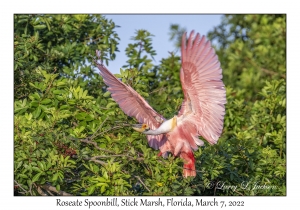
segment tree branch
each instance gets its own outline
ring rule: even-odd
[[[105,149],[99,147],[96,142],[90,140],[90,138],[86,138],[88,139],[79,139],[80,141],[88,144],[93,144],[91,145],[95,146],[95,148],[101,151],[103,151],[109,153],[115,153],[115,152]]]
[[[135,176],[141,183],[148,191],[149,192],[150,192],[149,188],[146,186],[139,176]]]
[[[35,184],[34,184],[37,189],[37,193],[38,191],[39,195],[44,196],[48,196],[42,189],[41,187]]]
[[[251,59],[250,60],[247,56],[246,59],[250,64],[251,64],[257,68],[258,68],[263,71],[263,72],[268,74],[271,75],[279,75],[284,78],[286,78],[286,76],[277,72],[263,68],[261,67],[257,64]]]
[[[123,124],[121,125],[115,126],[111,128],[101,132],[93,137],[94,138],[98,137],[98,136],[103,134],[109,131],[121,128],[128,126],[132,126],[128,124]]]
[[[46,192],[50,191],[49,193],[50,195],[52,191],[53,192],[57,194],[57,195],[64,196],[71,196],[73,195],[63,191],[58,191],[54,186],[48,185],[44,184],[46,185],[41,185],[38,187],[43,188],[41,189],[48,191]]]
[[[136,160],[140,161],[145,159],[143,158],[134,158],[128,155],[124,155],[120,154],[121,155],[109,155],[105,156],[107,155],[97,156],[92,157],[95,158],[103,158],[118,157],[126,157],[131,160]]]
[[[279,73],[263,68],[261,68],[262,71],[266,73],[271,75],[275,75],[279,74]],[[281,77],[286,78],[286,76],[281,74],[280,75]]]
[[[14,181],[18,187],[20,187],[25,193],[29,192],[27,191],[15,180]]]
[[[92,140],[96,137],[95,134],[102,128],[104,123],[105,123],[108,118],[108,115],[98,128],[92,136],[91,139]]]

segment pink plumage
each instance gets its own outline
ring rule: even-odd
[[[160,149],[160,154],[164,155],[170,152],[176,156],[180,156],[184,161],[183,177],[196,176],[195,161],[193,153],[198,147],[203,145],[203,142],[197,137],[201,136],[211,144],[216,144],[222,132],[225,111],[226,95],[224,85],[222,81],[222,70],[217,56],[209,41],[205,37],[198,34],[194,37],[194,31],[192,31],[186,43],[186,33],[182,36],[181,55],[181,63],[180,78],[184,95],[184,99],[180,110],[176,119],[177,119],[176,126],[166,133],[162,133],[158,135],[147,135],[149,145],[155,149]],[[101,64],[97,64],[106,85],[107,85],[113,99],[118,103],[120,107],[128,116],[135,117],[139,123],[147,124],[152,130],[158,129],[161,125],[161,121],[166,120],[161,116],[133,89],[119,80],[107,70],[105,66]]]

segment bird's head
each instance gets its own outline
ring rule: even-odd
[[[150,127],[146,124],[136,124],[132,125],[134,130],[135,130],[142,133],[150,130]]]

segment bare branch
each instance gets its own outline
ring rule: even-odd
[[[73,196],[72,194],[62,191],[58,191],[54,186],[48,185],[40,185],[42,186],[38,186],[47,191],[48,191],[56,193],[57,195],[64,196]]]
[[[236,190],[235,193],[236,191],[239,195],[244,196],[244,194]]]
[[[271,75],[278,75],[283,78],[285,78],[287,77],[283,74],[281,74],[277,72],[267,69],[266,69],[262,67],[261,67],[253,61],[253,60],[246,57],[246,59],[249,63],[257,68],[258,68],[264,72],[265,73]]]
[[[43,98],[47,95],[50,90],[50,88],[51,88],[53,83],[55,79],[55,76],[51,81],[48,87],[47,88],[46,92],[45,93],[42,98]],[[54,68],[53,75],[57,70],[57,69],[55,66]]]
[[[96,157],[83,157],[81,158],[88,161],[92,161],[99,164],[103,166],[106,166],[108,164],[106,162],[95,159],[98,157],[94,158]],[[77,157],[79,156],[76,155],[72,156],[72,158],[79,158]]]
[[[120,154],[121,155],[106,155],[108,156],[104,155],[98,156],[94,156],[94,158],[103,158],[118,157],[126,157],[131,160],[136,160],[140,161],[145,159],[143,158],[134,158],[128,155],[124,155]]]
[[[14,181],[18,187],[20,187],[25,193],[29,192],[27,191],[15,180]]]
[[[99,135],[103,135],[105,133],[109,131],[121,128],[128,126],[132,126],[128,124],[121,124],[123,125],[119,125],[111,128],[99,133],[100,134],[95,135],[94,138],[98,137]]]
[[[43,196],[47,196],[47,194],[43,191],[41,187],[36,185],[37,184],[34,184],[37,189],[37,191],[39,194],[39,195]]]
[[[50,190],[46,190],[46,191],[50,196],[54,196],[54,195]]]
[[[146,186],[139,176],[135,176],[141,183],[148,191],[149,192],[150,192],[149,188]]]
[[[272,75],[276,75],[280,73],[276,72],[263,68],[261,68],[262,71],[266,73]],[[286,78],[286,76],[282,74],[280,74],[281,77]]]
[[[30,184],[29,188],[29,192],[31,196],[33,195],[32,192],[32,184]]]
[[[97,150],[98,148],[98,150],[110,153],[115,153],[115,152],[101,148],[98,146],[96,142],[89,140],[89,138],[85,139],[80,139],[80,141],[85,143],[94,145]]]
[[[108,115],[106,118],[101,124],[92,136],[91,139],[91,140],[95,138],[96,137],[95,134],[102,128],[104,123],[105,123],[108,118]]]
[[[167,88],[166,87],[163,87],[159,88],[155,90],[154,90],[148,94],[150,95],[155,92],[162,91],[163,91]]]
[[[89,159],[94,162],[102,165],[102,166],[106,166],[107,164],[107,163],[103,161],[97,160],[97,156],[93,157]]]

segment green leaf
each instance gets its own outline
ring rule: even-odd
[[[73,105],[77,102],[75,101],[77,100],[71,99],[67,101],[69,103],[67,104]]]
[[[113,54],[115,51],[115,44],[113,43],[111,43],[111,52],[109,53]]]
[[[103,185],[102,184],[100,192],[103,193],[106,191],[106,187],[107,186]]]
[[[41,99],[40,98],[40,95],[37,93],[32,94],[32,96],[37,100]]]
[[[32,101],[31,103],[30,101],[30,106],[33,107],[38,107],[39,106],[39,102],[37,101]]]
[[[37,25],[33,27],[35,28],[33,29],[38,30],[46,28],[46,25]]]
[[[59,101],[63,101],[64,99],[64,97],[62,96],[57,95],[56,97]]]
[[[32,178],[31,182],[32,180],[33,184],[34,182],[38,181],[40,177],[43,173],[44,172],[41,172],[37,174]]]
[[[94,119],[93,115],[89,114],[91,115],[87,115],[85,119],[87,121],[92,121]]]
[[[18,174],[18,176],[22,177],[20,178],[28,179],[28,176],[25,174]]]
[[[38,118],[39,117],[41,112],[41,108],[39,107],[37,107],[37,108],[34,112],[33,114],[34,118]]]
[[[18,164],[15,169],[15,170],[21,167],[23,163],[23,161],[18,162]]]
[[[58,183],[56,186],[56,190],[59,191],[60,191],[61,187]]]
[[[88,195],[91,195],[95,190],[95,185],[93,185],[89,187],[88,190]]]
[[[85,120],[85,119],[87,115],[86,113],[82,112],[80,113],[79,113],[75,115],[76,119],[81,120]]]
[[[61,107],[60,105],[60,110],[70,109],[69,108],[71,107],[68,105],[62,105]]]
[[[32,166],[32,170],[39,172],[41,172],[43,171],[39,168],[34,166],[33,168]]]
[[[116,105],[116,103],[114,102],[109,102],[106,106],[106,108],[110,108]]]
[[[102,177],[97,177],[97,179],[99,182],[108,182],[108,180]],[[101,183],[101,184],[103,184]],[[100,184],[100,183],[99,183]],[[100,185],[99,186],[100,186]]]
[[[104,93],[103,96],[104,97],[109,97],[111,93],[108,91]]]
[[[57,172],[53,175],[52,180],[53,182],[57,181],[59,173]]]
[[[45,99],[41,101],[41,104],[49,104],[51,101],[51,99]]]
[[[42,162],[38,161],[37,163],[39,167],[41,170],[45,170],[44,165]]]
[[[45,106],[43,105],[38,106],[42,109],[40,110],[46,111],[49,109]]]
[[[53,93],[57,95],[62,93],[64,91],[60,90],[53,90]]]

